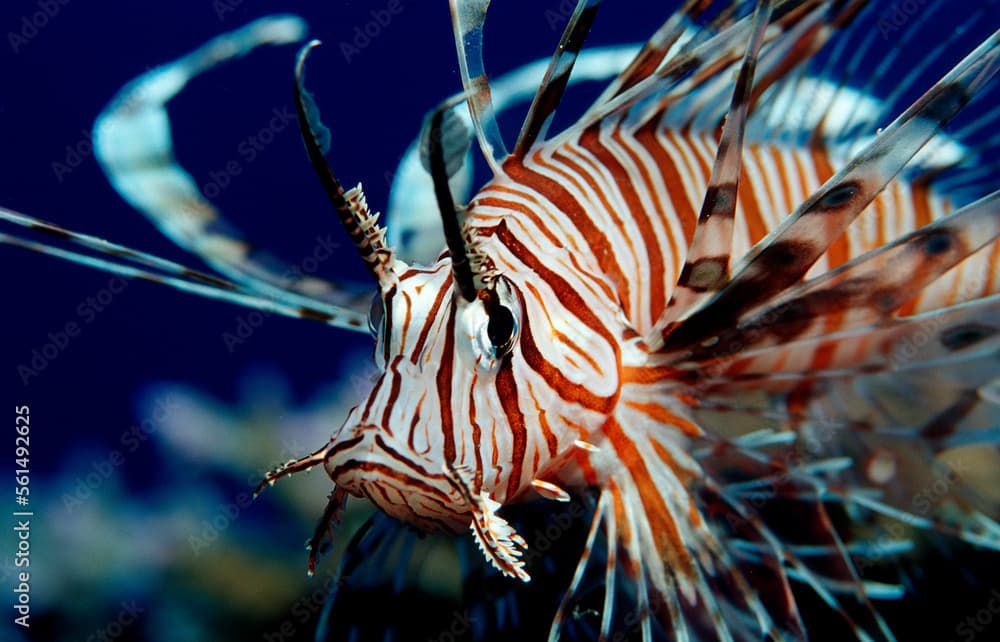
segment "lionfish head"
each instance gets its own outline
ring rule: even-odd
[[[474,473],[464,473],[473,450],[479,451],[479,446],[466,440],[489,439],[485,431],[468,431],[470,404],[480,408],[500,407],[499,391],[491,381],[515,345],[520,321],[520,305],[508,281],[498,277],[490,290],[481,290],[468,301],[457,290],[452,259],[445,254],[430,268],[412,268],[394,260],[392,269],[379,272],[380,289],[372,301],[369,323],[376,341],[374,355],[379,372],[367,399],[353,409],[324,452],[324,467],[338,488],[368,499],[390,515],[431,530],[458,530],[468,526],[472,510],[455,484],[468,485],[470,492],[495,485]]]
[[[359,187],[344,191],[323,157],[323,142],[314,104],[302,85],[302,65],[312,43],[303,49],[297,65],[297,93],[300,123],[309,155],[341,220],[379,288],[369,310],[369,325],[376,342],[374,353],[379,372],[367,399],[354,408],[327,445],[307,457],[285,464],[269,474],[264,483],[322,464],[336,486],[312,547],[322,542],[348,494],[368,499],[385,513],[425,529],[457,532],[469,526],[488,559],[503,572],[527,581],[520,555],[524,542],[495,511],[505,502],[534,490],[545,496],[566,501],[568,493],[540,477],[574,455],[578,434],[547,428],[545,415],[558,418],[566,401],[546,392],[547,377],[562,376],[559,362],[566,350],[559,342],[576,333],[569,319],[543,319],[545,281],[535,276],[537,270],[507,270],[516,238],[501,215],[494,224],[474,228],[464,223],[470,209],[457,206],[450,195],[445,119],[458,101],[449,100],[432,113],[425,126],[424,149],[448,245],[432,266],[409,266],[395,255]],[[590,374],[613,390],[617,390],[613,369]],[[578,432],[589,433],[601,424],[602,413],[593,412],[589,427],[577,425]],[[577,357],[597,366],[604,354],[590,357],[577,345]],[[528,316],[541,320],[534,336],[528,331]],[[615,359],[614,341],[600,347]],[[535,422],[543,426],[541,433],[526,428]]]

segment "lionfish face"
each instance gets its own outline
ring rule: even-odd
[[[354,408],[326,451],[324,466],[337,487],[369,500],[390,515],[430,530],[456,531],[468,526],[472,512],[457,489],[445,462],[451,463],[456,470],[470,470],[470,481],[485,492],[505,491],[509,467],[499,467],[492,473],[482,474],[480,454],[485,449],[481,443],[495,429],[510,433],[510,426],[476,424],[495,415],[490,409],[501,406],[500,392],[495,383],[501,368],[509,369],[510,354],[516,344],[521,315],[519,300],[506,281],[499,279],[492,292],[467,301],[455,291],[450,258],[444,257],[431,268],[407,268],[397,261],[387,283],[372,301],[369,322],[376,340],[374,360],[381,371],[366,401]]]
[[[323,453],[324,467],[338,489],[366,498],[388,514],[429,530],[460,531],[493,506],[523,497],[529,489],[561,495],[561,488],[541,480],[572,456],[582,439],[590,438],[606,419],[617,392],[618,345],[603,324],[613,324],[618,316],[613,306],[608,306],[595,330],[560,308],[558,285],[538,278],[542,264],[530,270],[512,269],[514,260],[527,261],[525,252],[518,255],[516,235],[504,223],[474,231],[476,247],[473,279],[483,285],[463,293],[463,258],[457,264],[446,252],[432,267],[409,267],[394,258],[379,265],[380,291],[373,299],[368,321],[376,342],[373,356],[380,372],[367,399],[354,408]],[[604,409],[581,412],[580,401],[553,388],[553,378],[563,379],[566,372],[574,372],[579,381],[564,381],[564,391],[587,382],[608,394],[589,396],[584,405],[601,405]]]
[[[481,224],[456,234],[445,226],[450,248],[430,267],[410,267],[381,242],[384,234],[368,211],[358,189],[344,193],[345,218],[354,223],[362,254],[380,286],[369,311],[369,326],[376,340],[374,358],[380,371],[366,400],[355,407],[324,449],[272,471],[266,481],[322,464],[336,487],[321,525],[335,519],[347,494],[366,498],[387,514],[428,530],[456,532],[469,527],[489,560],[505,574],[527,580],[520,556],[525,543],[495,511],[502,505],[532,493],[566,502],[570,495],[555,483],[577,483],[578,475],[565,476],[565,463],[597,448],[592,443],[616,405],[620,390],[622,315],[616,301],[589,303],[578,293],[601,279],[583,270],[567,276],[528,249],[530,231],[496,210],[469,208],[463,214]],[[565,250],[551,253],[561,261],[572,261]]]

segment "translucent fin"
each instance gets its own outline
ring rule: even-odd
[[[237,234],[235,229],[201,193],[193,177],[175,161],[166,104],[194,77],[220,64],[244,55],[260,45],[291,43],[302,39],[306,27],[298,17],[275,16],[258,20],[244,27],[217,37],[193,52],[141,75],[123,88],[98,117],[94,129],[94,153],[113,186],[126,201],[149,218],[168,238],[201,258],[223,275],[262,295],[297,304],[318,300],[364,312],[367,304],[330,282],[314,277],[288,277],[294,272],[283,262],[257,249]]]
[[[33,230],[57,239],[68,241],[94,251],[121,259],[125,259],[145,266],[179,276],[191,277],[209,284],[218,285],[226,289],[237,290],[238,286],[213,276],[191,270],[179,264],[156,256],[96,237],[77,232],[73,232],[55,224],[0,207],[0,219],[21,227]]]
[[[601,525],[605,519],[608,506],[608,499],[605,493],[601,493],[590,526],[584,548],[570,584],[563,596],[552,622],[548,637],[548,642],[556,642],[560,639],[561,630],[567,618],[591,558],[591,554]],[[607,636],[603,619],[611,616],[606,608],[602,622],[602,636]],[[606,592],[613,593],[613,582],[606,584]],[[609,534],[609,541],[613,541],[613,536]],[[614,556],[609,553],[609,559],[613,560]],[[609,532],[614,533],[613,525]]]
[[[483,61],[483,28],[490,0],[450,1],[454,34],[463,85],[465,89],[475,131],[485,158],[495,174],[500,174],[500,164],[508,154],[497,124],[490,87]]]
[[[364,332],[367,323],[366,317],[352,310],[345,310],[318,301],[310,306],[298,306],[245,289],[239,285],[142,252],[107,242],[95,237],[74,232],[7,210],[0,210],[0,219],[45,231],[116,258],[131,260],[155,269],[148,269],[59,248],[16,236],[0,233],[0,242],[128,278],[136,278],[166,285],[175,289],[205,297],[288,317],[309,319],[340,328]]]

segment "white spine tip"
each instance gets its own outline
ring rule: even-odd
[[[539,479],[535,479],[531,483],[534,489],[542,496],[547,499],[563,502],[569,502],[571,498],[569,493],[557,485]]]

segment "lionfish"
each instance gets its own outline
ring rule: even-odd
[[[3,219],[86,247],[88,255],[4,234],[0,241],[227,301],[374,335],[378,375],[371,391],[320,449],[269,472],[261,486],[321,465],[335,485],[310,544],[310,572],[350,496],[366,498],[387,515],[427,531],[469,532],[488,563],[517,583],[531,580],[524,538],[503,515],[508,505],[539,498],[559,502],[587,493],[593,506],[583,549],[551,624],[552,641],[589,616],[599,639],[796,640],[808,637],[794,592],[804,587],[842,617],[858,639],[893,639],[871,600],[901,596],[902,586],[865,577],[859,561],[905,553],[912,543],[879,530],[878,517],[1000,550],[997,502],[969,489],[941,457],[957,447],[987,446],[996,465],[1000,376],[997,326],[1000,284],[1000,191],[996,191],[995,124],[1000,116],[991,81],[1000,64],[1000,30],[973,47],[961,37],[988,14],[982,6],[968,13],[880,99],[872,90],[892,68],[915,26],[941,18],[946,2],[920,3],[889,50],[870,60],[886,5],[858,0],[685,1],[624,64],[620,50],[589,55],[583,48],[600,0],[577,1],[510,149],[496,120],[502,96],[485,74],[482,38],[489,0],[450,0],[463,89],[427,116],[417,151],[426,180],[412,198],[433,194],[447,245],[428,265],[409,264],[393,249],[359,186],[346,190],[325,159],[330,137],[303,82],[308,43],[294,66],[297,114],[309,160],[378,289],[368,311],[351,292],[318,277],[294,277],[240,239],[174,160],[165,105],[196,74],[260,45],[300,41],[304,26],[291,17],[264,18],[138,78],[124,89],[97,122],[94,145],[115,188],[174,240],[218,270],[214,276],[4,209]],[[612,78],[584,114],[556,135],[548,131],[579,59],[587,79]],[[470,167],[473,139],[493,176],[468,200],[453,189]],[[969,124],[950,134],[943,130],[975,97],[994,96]],[[597,573],[602,589],[595,609],[581,615],[584,577]],[[946,475],[950,482],[936,502],[913,502],[914,494]],[[926,92],[897,115],[896,102],[912,87]],[[933,83],[926,76],[940,63],[954,66]],[[873,526],[848,532],[843,517]]]

